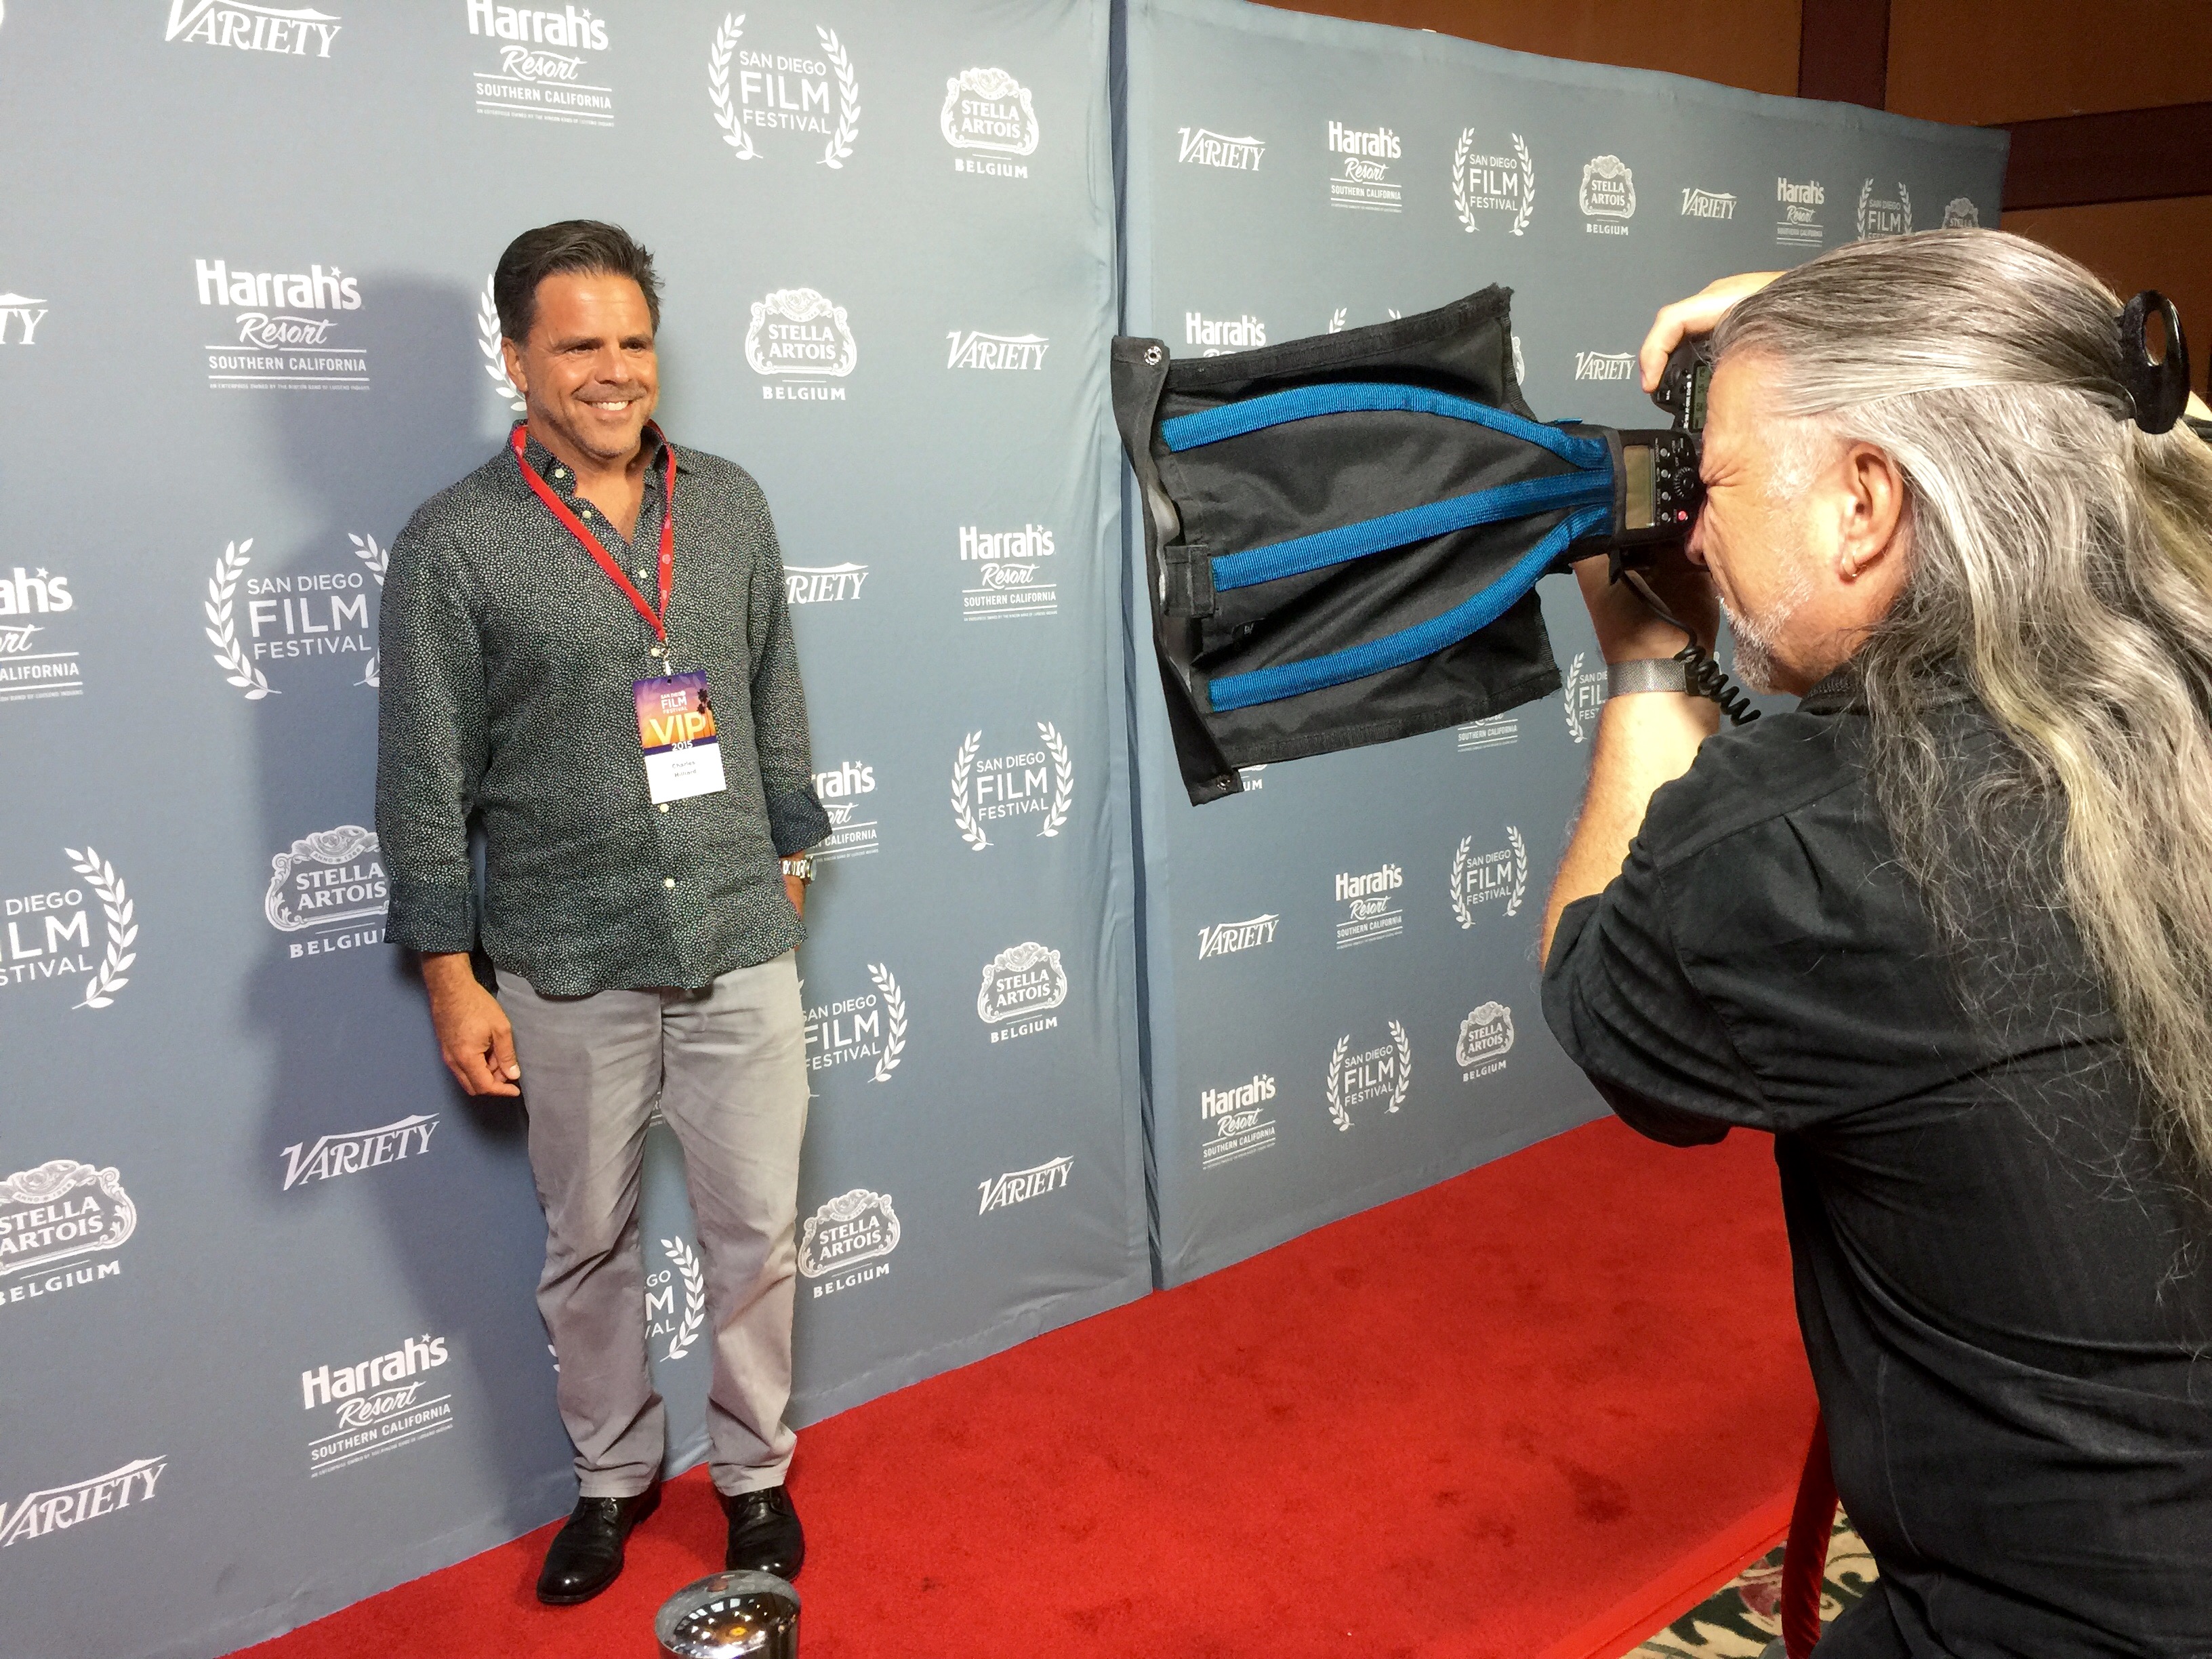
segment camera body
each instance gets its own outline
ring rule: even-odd
[[[1701,341],[1686,339],[1675,348],[1651,399],[1674,419],[1666,429],[1585,428],[1605,440],[1611,455],[1615,483],[1613,510],[1607,531],[1578,544],[1575,558],[1608,554],[1614,580],[1622,570],[1648,567],[1658,546],[1684,544],[1693,529],[1705,495],[1698,467],[1712,366]]]

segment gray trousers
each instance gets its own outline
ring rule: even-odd
[[[790,955],[723,975],[705,990],[613,990],[582,997],[546,997],[515,975],[499,975],[499,998],[513,1025],[527,1115],[530,1158],[549,1231],[538,1304],[559,1363],[557,1404],[574,1445],[582,1497],[634,1497],[659,1474],[665,1443],[665,1408],[647,1370],[644,1267],[637,1213],[647,1123],[656,1104],[681,1143],[708,1293],[714,1364],[707,1412],[714,1484],[727,1495],[781,1484],[796,1440],[782,1419],[790,1393],[798,1166],[809,1097],[795,957]]]

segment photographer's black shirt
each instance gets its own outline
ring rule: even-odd
[[[1565,910],[1546,969],[1544,1006],[1553,1031],[1620,1117],[1645,1134],[1677,1145],[1711,1143],[1736,1127],[1773,1132],[1795,1265],[1797,1304],[1844,1506],[1878,1559],[1882,1591],[1823,1642],[1823,1659],[1881,1653],[1941,1656],[2212,1655],[2212,1279],[2202,1213],[2163,1173],[2114,1018],[2063,912],[1981,907],[2007,947],[1947,952],[1895,857],[1862,769],[1867,721],[1840,676],[1786,713],[1708,740],[1688,774],[1657,792],[1619,879]],[[1964,752],[1994,740],[1978,707],[1963,699],[1946,714]]]

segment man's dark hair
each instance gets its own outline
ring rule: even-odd
[[[547,276],[564,273],[627,276],[637,283],[645,298],[655,333],[659,321],[659,283],[650,253],[618,226],[595,221],[566,221],[532,229],[515,238],[499,259],[493,279],[493,297],[503,337],[521,343],[536,319],[538,287]]]

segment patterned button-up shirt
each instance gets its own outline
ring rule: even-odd
[[[783,886],[777,858],[813,846],[830,828],[812,789],[808,729],[777,542],[764,495],[750,475],[727,459],[676,447],[674,561],[665,657],[651,626],[526,483],[507,444],[489,462],[423,504],[393,544],[380,609],[380,687],[376,820],[390,887],[387,939],[423,953],[468,950],[479,935],[491,960],[550,995],[579,995],[615,988],[702,987],[723,972],[772,959],[805,937]],[[655,806],[649,798],[633,690],[636,681],[696,670],[708,676],[727,789]],[[664,471],[657,430],[648,427],[645,490],[632,544],[577,494],[573,474],[533,439],[524,457],[626,570],[650,604],[657,599]],[[485,878],[480,902],[472,881],[471,823],[485,835]]]

